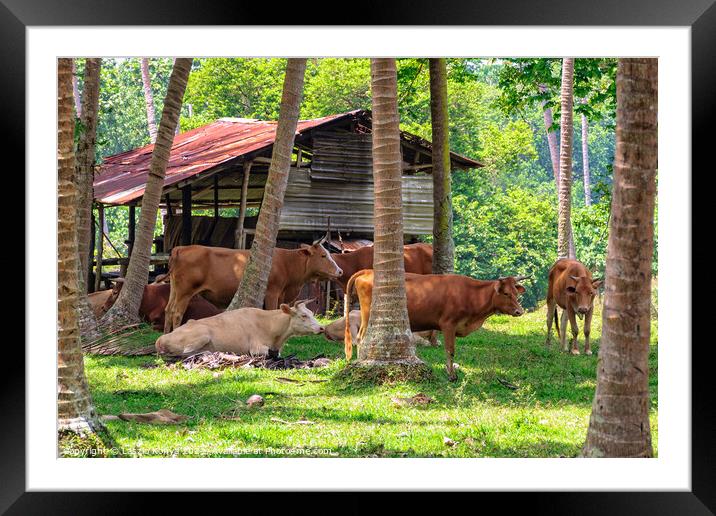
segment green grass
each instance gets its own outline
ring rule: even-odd
[[[380,386],[347,384],[334,377],[344,366],[341,344],[331,343],[320,337],[294,338],[282,351],[306,359],[321,353],[336,359],[328,368],[301,370],[273,371],[258,369],[191,370],[145,367],[163,362],[157,357],[113,357],[87,356],[84,363],[98,413],[145,412],[166,408],[191,417],[185,424],[164,426],[118,421],[106,422],[109,433],[128,456],[317,456],[368,457],[576,457],[585,439],[594,391],[601,316],[595,315],[592,332],[594,356],[573,356],[544,347],[544,308],[517,318],[493,316],[483,329],[457,342],[458,382],[446,381],[443,348],[417,348],[418,355],[433,368],[433,380],[417,384],[401,383]],[[657,322],[653,322],[650,360],[651,423],[655,450],[657,443]],[[391,400],[391,396],[410,397],[422,391],[436,401],[421,407],[398,407]],[[265,397],[264,407],[250,409],[241,403],[254,393]],[[504,386],[498,378],[518,386],[515,391]],[[283,383],[277,378],[289,378],[302,383]],[[444,437],[456,442],[452,447],[445,444]],[[302,419],[314,424],[297,424]]]

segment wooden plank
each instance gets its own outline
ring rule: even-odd
[[[245,243],[244,224],[245,218],[247,197],[250,173],[253,161],[246,161],[244,165],[242,188],[240,210],[235,236],[235,248],[240,249],[244,249]]]

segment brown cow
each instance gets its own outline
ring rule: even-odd
[[[443,332],[446,355],[446,366],[449,379],[454,382],[457,378],[453,365],[456,336],[464,337],[480,328],[488,317],[497,313],[520,316],[524,313],[518,298],[526,289],[517,282],[526,277],[507,277],[489,281],[478,280],[456,274],[436,275],[422,275],[405,273],[405,282],[408,314],[412,331],[439,330]],[[347,295],[349,300],[354,286],[361,305],[361,324],[358,336],[359,343],[363,338],[367,328],[372,296],[373,278],[373,270],[364,270],[356,273],[349,281],[347,288]],[[345,325],[345,351],[347,361],[352,357],[352,338],[349,325]]]
[[[94,314],[95,318],[99,319],[106,311],[104,307],[108,298],[112,295],[112,289],[108,289],[95,292],[88,294],[90,305]]]
[[[141,318],[152,325],[154,329],[161,331],[165,325],[165,310],[170,297],[170,285],[166,283],[153,283],[145,286],[139,312]],[[218,314],[222,311],[200,296],[196,296],[190,300],[182,321],[183,323],[191,319],[204,319]],[[106,312],[115,302],[123,286],[124,278],[116,279],[113,289],[109,290],[110,294],[102,307],[102,313]]]
[[[366,246],[354,251],[343,253],[331,253],[334,260],[343,271],[342,276],[336,280],[340,285],[345,293],[347,284],[352,275],[361,270],[373,268],[373,246]],[[433,250],[431,244],[419,243],[404,245],[404,257],[405,271],[418,274],[432,274],[432,264]]]
[[[193,296],[200,294],[218,307],[225,308],[229,305],[238,287],[251,251],[192,245],[174,247],[171,253],[169,264],[171,291],[164,331],[168,333],[179,326],[188,302]],[[321,243],[315,244],[292,250],[275,248],[273,253],[272,264],[265,296],[265,309],[270,310],[277,309],[281,303],[295,301],[304,283],[319,279],[336,280],[343,273]]]
[[[579,331],[576,320],[576,315],[584,318],[584,332],[585,338],[584,353],[591,356],[590,341],[591,320],[593,313],[593,301],[599,286],[604,282],[600,280],[593,280],[589,271],[583,264],[576,260],[559,259],[549,271],[549,278],[547,300],[547,330],[546,347],[551,345],[551,332],[553,318],[563,351],[568,351],[566,339],[566,320],[569,319],[572,331],[571,350],[572,354],[578,355],[577,338]],[[563,309],[561,322],[562,328],[557,320],[557,306]]]

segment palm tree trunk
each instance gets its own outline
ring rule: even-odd
[[[444,58],[432,58],[429,65],[430,77],[431,111],[431,118],[433,147],[432,162],[434,215],[433,226],[433,274],[452,273],[454,269],[454,243],[452,233],[453,219],[451,195],[451,182],[447,92],[447,77],[446,62]]]
[[[143,198],[138,228],[129,262],[124,285],[114,305],[102,318],[101,323],[113,326],[139,320],[138,313],[145,285],[147,284],[151,250],[157,214],[163,188],[165,175],[174,138],[174,132],[179,119],[181,107],[192,63],[192,58],[179,58],[175,60],[168,87],[156,142],[153,151]]]
[[[85,377],[77,314],[79,292],[77,227],[78,193],[75,179],[74,131],[75,119],[73,109],[72,78],[72,59],[58,59],[58,66],[58,338],[58,431],[72,430],[81,434],[94,432],[99,426]]]
[[[156,113],[151,85],[151,79],[149,71],[149,62],[148,58],[141,58],[141,73],[146,107],[147,115],[148,129],[151,143],[155,143],[157,138]]]
[[[306,59],[288,59],[275,141],[263,199],[248,262],[240,284],[227,310],[245,307],[256,307],[261,308],[263,304],[279,228],[280,217],[289,174],[292,152],[301,103],[306,65]]]
[[[359,363],[363,365],[381,365],[395,363],[413,364],[420,363],[412,343],[406,302],[403,239],[402,194],[402,165],[399,120],[397,105],[397,76],[395,58],[371,59],[372,118],[372,149],[375,198],[374,207],[374,281],[369,322],[365,336],[359,348]]]
[[[581,114],[581,128],[582,150],[583,173],[584,191],[584,200],[586,206],[591,206],[592,203],[591,198],[591,183],[589,162],[588,143],[588,120],[585,114]],[[586,98],[581,101],[586,104]]]
[[[560,179],[558,193],[559,199],[558,222],[558,258],[574,258],[574,252],[570,245],[571,231],[571,188],[572,176],[571,171],[572,167],[573,117],[573,82],[574,58],[564,58],[562,70],[561,103],[560,138]]]
[[[76,66],[76,62],[73,58],[72,63],[72,83],[73,95],[76,117],[80,118],[82,114],[82,110],[81,103],[77,73]]]
[[[543,116],[552,166],[553,175],[558,190],[559,187],[559,150],[556,133],[551,130],[554,123],[552,109],[547,106],[547,101],[542,101]],[[540,92],[544,93],[548,90],[545,85],[541,84],[539,87]]]
[[[76,153],[75,173],[78,192],[78,235],[80,290],[79,309],[80,331],[82,339],[92,339],[97,337],[97,323],[87,297],[87,288],[89,280],[90,242],[92,235],[91,221],[92,217],[93,185],[96,137],[101,59],[97,58],[87,58],[85,64],[84,81],[80,121],[82,126]]]
[[[603,324],[596,389],[587,437],[582,453],[585,457],[649,457],[653,455],[649,417],[650,403],[648,377],[648,364],[650,329],[651,276],[656,186],[657,148],[657,59],[630,59],[619,59],[617,74],[617,118],[613,192],[606,269],[606,281],[603,314]]]

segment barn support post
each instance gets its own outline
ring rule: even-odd
[[[191,219],[192,205],[192,199],[191,186],[189,185],[182,188],[182,245],[191,245],[192,223]]]
[[[130,205],[129,208],[128,240],[127,239],[128,252],[128,257],[132,256],[131,255],[135,239],[136,231],[136,205]]]
[[[243,176],[241,196],[239,217],[235,234],[235,248],[240,249],[245,249],[245,242],[244,225],[247,201],[248,187],[251,167],[253,162],[251,161],[245,161],[243,167]]]
[[[87,293],[91,293],[94,292],[94,281],[90,281],[93,276],[93,266],[96,243],[96,220],[94,214],[94,210],[91,210],[90,230],[90,242],[88,259],[87,263],[88,271],[86,286]]]
[[[326,299],[325,306],[324,315],[327,315],[330,308],[331,292],[331,282],[329,279],[326,283]],[[327,222],[326,240],[330,249],[331,235],[331,219],[329,215]]]
[[[97,291],[100,289],[102,275],[103,243],[104,239],[104,234],[103,230],[104,226],[104,208],[103,204],[98,204],[97,207],[98,214],[97,225],[99,233],[96,257],[96,266],[95,273],[94,290]]]
[[[214,186],[213,190],[214,194],[214,211],[215,225],[219,217],[219,179],[218,175],[214,175]]]

